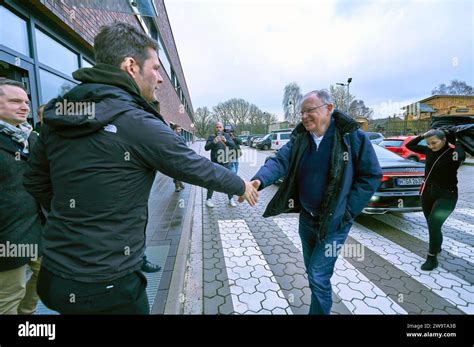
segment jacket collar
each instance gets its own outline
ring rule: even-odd
[[[352,118],[346,114],[336,109],[331,116],[334,119],[336,128],[342,134],[355,132],[359,128],[359,124]],[[301,121],[295,128],[292,133],[293,137],[301,133],[307,132]]]
[[[0,148],[12,153],[13,154],[20,153],[23,157],[27,158],[27,155],[16,147],[14,143],[9,136],[5,135],[7,134],[0,133]],[[37,134],[33,131],[32,131],[28,139],[29,143],[30,153],[37,140]]]

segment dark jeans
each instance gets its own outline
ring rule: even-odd
[[[145,290],[147,283],[146,277],[141,272],[137,271],[115,280],[104,283],[86,283],[63,278],[54,274],[42,267],[39,274],[37,286],[37,291],[40,298],[47,307],[62,314],[149,314],[149,305],[147,295]]]
[[[233,171],[233,163],[229,163],[223,164],[217,163],[220,165],[231,171]],[[208,200],[212,198],[214,191],[210,190],[208,190],[206,199]],[[228,197],[230,200],[233,196],[232,195],[228,195]]]
[[[458,195],[456,190],[451,190],[430,186],[426,186],[421,198],[422,207],[424,215],[427,221],[429,233],[429,253],[433,255],[440,253],[443,239],[441,228],[446,220],[453,211],[457,203]]]
[[[339,245],[343,245],[348,235],[349,230],[352,225],[352,221],[339,226],[338,230],[330,230],[327,234],[324,243],[320,241],[316,234],[312,218],[310,214],[303,210],[300,215],[299,222],[299,234],[301,238],[304,261],[308,276],[309,284],[311,291],[311,302],[309,314],[330,314],[332,303],[332,289],[330,280],[333,274],[334,269],[338,254],[334,252],[327,252],[328,246],[332,251],[334,248],[339,249]]]

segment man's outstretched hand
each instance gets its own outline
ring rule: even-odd
[[[254,180],[250,182],[245,182],[246,188],[244,195],[240,196],[238,200],[239,203],[242,203],[246,199],[250,206],[254,206],[258,199],[258,189],[261,184],[262,183],[258,180]]]

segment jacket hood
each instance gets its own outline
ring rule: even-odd
[[[94,67],[79,69],[73,73],[73,77],[83,83],[75,87],[63,96],[53,99],[46,105],[43,116],[44,122],[52,132],[58,133],[61,137],[74,138],[85,136],[98,131],[124,113],[138,108],[154,115],[164,121],[156,109],[140,96],[139,88],[133,79],[121,69],[107,64],[98,64]]]
[[[351,117],[344,113],[336,109],[331,116],[335,120],[336,129],[338,129],[341,134],[350,133],[354,132],[360,127],[358,123]],[[302,133],[307,131],[302,122],[300,122],[295,128],[292,133],[292,136],[296,136],[297,134]]]
[[[133,96],[141,98],[139,88],[133,78],[124,71],[117,67],[108,64],[100,63],[90,68],[83,68],[78,70],[73,73],[74,78],[84,83],[96,83],[110,85],[118,87],[126,91]]]

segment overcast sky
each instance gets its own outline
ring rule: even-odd
[[[211,108],[220,102],[233,98],[242,98],[282,118],[283,111],[281,106],[284,86],[292,81],[298,83],[304,92],[327,87],[338,82],[345,82],[351,76],[350,92],[374,109],[376,118],[402,112],[399,107],[430,96],[433,88],[454,79],[463,80],[474,86],[474,0],[421,1],[345,0],[334,1],[298,0],[166,0],[165,3],[194,108],[205,106]]]

